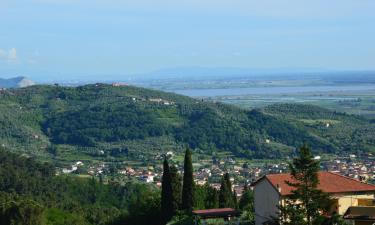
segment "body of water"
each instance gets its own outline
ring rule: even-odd
[[[265,87],[243,88],[234,88],[212,89],[192,89],[176,90],[172,90],[172,92],[192,97],[204,97],[227,96],[233,96],[256,95],[269,95],[288,94],[309,93],[334,92],[360,91],[375,90],[375,85],[371,84],[372,85],[362,85],[328,86],[320,86],[286,87]]]

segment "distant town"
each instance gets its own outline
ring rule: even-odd
[[[288,162],[274,163],[265,163],[255,166],[247,162],[243,163],[236,162],[234,158],[229,157],[224,159],[218,159],[214,158],[209,162],[205,162],[204,166],[195,167],[194,177],[196,185],[204,185],[208,182],[213,188],[220,189],[220,178],[228,171],[231,176],[231,180],[238,197],[240,197],[245,185],[249,186],[254,182],[263,176],[269,174],[276,174],[288,172]],[[135,179],[141,182],[153,184],[159,187],[161,186],[162,166],[161,162],[155,166],[141,167],[124,166],[117,169],[107,163],[99,163],[95,165],[85,166],[82,161],[77,161],[68,168],[60,168],[60,173],[86,173],[95,177],[100,177],[108,175],[126,179]],[[333,159],[327,160],[322,160],[320,156],[315,156],[315,160],[321,160],[321,170],[337,173],[360,181],[373,183],[375,179],[375,156],[371,153],[359,155],[351,154],[343,156],[338,156]],[[173,159],[174,153],[168,151],[165,155],[169,158]],[[157,155],[154,160],[162,162],[163,155]],[[175,164],[181,174],[184,169],[180,164]],[[88,169],[80,170],[83,166]]]

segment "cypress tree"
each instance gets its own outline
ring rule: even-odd
[[[175,214],[178,210],[180,208],[181,202],[182,181],[182,179],[176,167],[172,165],[170,166],[170,170],[172,189],[172,194],[173,210],[173,214]]]
[[[327,211],[330,208],[331,202],[328,194],[324,193],[319,189],[317,187],[319,183],[318,175],[319,167],[319,161],[315,160],[309,147],[305,144],[299,149],[299,156],[292,161],[294,162],[289,165],[293,182],[285,182],[290,186],[294,188],[290,197],[285,205],[280,207],[282,216],[285,224],[293,224],[310,225],[314,224],[318,221],[322,220],[321,212]]]
[[[193,194],[194,189],[193,170],[191,155],[191,151],[187,148],[185,153],[184,164],[183,186],[182,193],[182,209],[191,212],[193,208],[194,202],[193,204],[194,192]]]
[[[162,186],[161,197],[161,209],[163,224],[166,224],[173,216],[173,196],[172,183],[171,179],[170,168],[167,160],[165,157],[163,164]]]

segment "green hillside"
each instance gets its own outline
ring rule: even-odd
[[[366,152],[370,151],[375,152],[375,125],[374,121],[370,121],[362,117],[338,112],[331,111],[327,109],[312,105],[298,104],[274,104],[263,109],[263,112],[276,118],[281,119],[302,129],[306,130],[309,134],[329,142],[339,151],[353,152],[355,153]]]
[[[188,145],[197,152],[210,155],[213,151],[225,151],[241,157],[256,158],[272,158],[284,156],[291,153],[295,147],[306,141],[318,152],[335,153],[343,151],[356,151],[373,149],[375,142],[374,134],[375,126],[366,120],[361,118],[332,112],[324,109],[305,105],[277,105],[268,107],[262,110],[246,110],[225,104],[202,101],[179,95],[129,86],[121,87],[99,84],[78,87],[36,86],[19,89],[13,89],[0,92],[0,144],[14,151],[24,152],[48,159],[52,158],[62,161],[79,156],[80,159],[92,159],[105,157],[137,159],[144,159],[155,154],[172,150],[179,151]],[[330,127],[324,126],[329,121]]]

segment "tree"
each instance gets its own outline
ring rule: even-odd
[[[285,181],[289,186],[293,187],[292,193],[285,205],[280,207],[283,224],[288,224],[311,225],[318,221],[322,220],[321,212],[325,212],[328,211],[331,205],[331,201],[328,194],[324,193],[319,189],[317,187],[319,183],[318,175],[319,167],[319,161],[315,160],[314,159],[310,149],[305,143],[299,150],[299,156],[292,161],[294,162],[289,165],[293,181]]]
[[[184,164],[183,186],[182,193],[182,209],[191,212],[193,208],[194,202],[193,204],[194,192],[193,194],[194,189],[193,170],[191,155],[191,151],[187,148],[185,153]]]
[[[170,167],[170,171],[172,190],[172,196],[173,210],[173,214],[175,214],[179,209],[181,204],[182,180],[182,179],[176,167],[172,165]]]
[[[161,211],[163,222],[164,224],[168,222],[173,216],[173,198],[172,181],[170,172],[170,168],[167,160],[165,157],[163,164],[162,186],[161,197]]]
[[[44,224],[43,217],[44,208],[36,202],[31,200],[22,200],[19,202],[10,202],[7,204],[3,204],[0,209],[0,220],[1,224],[26,225],[39,225]]]
[[[167,224],[162,217],[160,206],[161,206],[160,197],[158,193],[151,192],[149,193],[145,193],[145,195],[139,198],[137,201],[131,202],[129,209],[129,213],[119,218],[114,222],[108,224],[115,225],[162,225]]]
[[[208,208],[218,208],[219,206],[219,196],[218,192],[215,188],[211,187],[207,184],[205,186],[207,193],[206,192],[205,207]]]
[[[242,195],[239,202],[239,208],[241,211],[241,216],[240,218],[243,224],[251,225],[255,224],[254,209],[254,195],[252,190],[246,185],[245,184]]]
[[[197,185],[194,189],[194,209],[204,209],[206,208],[206,204],[207,192],[206,186]]]
[[[254,198],[253,191],[246,185],[245,184],[241,198],[239,202],[239,209],[243,211],[244,210],[250,211],[252,212],[254,211],[254,207],[253,202],[254,204]]]
[[[224,208],[228,207],[235,208],[235,204],[234,197],[232,190],[232,187],[229,175],[227,172],[222,178],[221,183],[221,185],[219,193],[219,206],[220,208]]]
[[[237,194],[235,190],[231,193],[233,193],[233,206],[232,207],[236,209],[238,209],[238,205]]]

